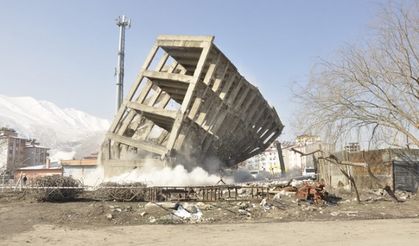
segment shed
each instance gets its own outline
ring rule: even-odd
[[[373,189],[382,187],[378,184],[387,185],[393,189],[416,192],[419,186],[419,149],[380,149],[378,150],[351,152],[342,151],[334,154],[341,160],[360,163],[367,163],[373,176],[379,180],[379,184],[369,173],[367,168],[355,166],[344,166],[343,168],[352,175],[359,189]],[[323,179],[327,185],[336,188],[342,188],[351,189],[350,183],[340,171],[337,165],[331,164],[321,159],[318,164],[319,179]]]
[[[44,164],[26,167],[19,168],[15,170],[14,177],[15,181],[17,181],[23,177],[26,176],[28,179],[28,183],[32,182],[32,180],[38,177],[47,176],[58,175],[62,176],[63,171],[62,167],[56,162],[55,162],[48,164]]]
[[[97,169],[97,159],[80,159],[78,160],[63,160],[62,159],[61,164],[63,168],[63,176],[66,176],[71,177],[80,181],[81,183],[86,184],[87,180],[93,177],[94,176]]]

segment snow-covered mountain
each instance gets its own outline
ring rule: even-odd
[[[110,124],[108,120],[98,118],[81,111],[71,108],[66,108],[62,109],[50,102],[38,100],[30,97],[11,97],[0,95],[0,127],[7,127],[14,128],[22,137],[35,138],[43,145],[51,148],[51,155],[52,159],[71,158],[74,154],[76,158],[98,150],[99,145],[103,139],[104,133],[108,129]]]

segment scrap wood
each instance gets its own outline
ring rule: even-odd
[[[325,200],[327,199],[327,193],[324,189],[324,185],[323,183],[315,182],[314,184],[310,184],[304,181],[304,185],[297,190],[296,197],[300,200],[312,201],[316,204],[320,204]]]
[[[298,188],[291,186],[287,186],[289,187],[285,187],[281,190],[285,191],[290,192],[297,192],[298,190]]]
[[[139,182],[127,184],[120,184],[112,182],[108,182],[100,185],[100,186],[94,193],[94,198],[102,200],[112,200],[125,202],[130,201],[145,201],[146,189],[145,191],[146,185]]]
[[[286,210],[287,209],[287,205],[276,200],[272,200],[271,202],[270,200],[271,205],[277,208],[282,210]]]

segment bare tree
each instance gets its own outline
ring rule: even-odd
[[[355,133],[367,137],[370,143],[389,146],[419,146],[419,10],[418,3],[414,3],[406,8],[390,6],[384,9],[378,19],[377,25],[373,30],[373,38],[369,40],[363,45],[349,45],[342,49],[333,61],[325,61],[321,63],[311,77],[309,83],[296,93],[301,106],[302,110],[300,114],[304,119],[303,129],[308,132],[322,135],[330,140],[337,141]]]

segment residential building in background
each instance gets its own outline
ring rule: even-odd
[[[258,171],[256,172],[264,171],[268,172],[273,175],[275,175],[281,173],[279,155],[274,141],[265,151],[258,155],[252,157],[248,159],[244,162],[244,166],[251,172],[253,172]]]
[[[42,146],[34,140],[30,140],[26,142],[26,145],[24,150],[24,154],[25,158],[23,162],[24,166],[28,166],[42,164],[46,163],[49,155],[49,148]]]
[[[344,150],[348,152],[359,152],[361,150],[360,145],[359,143],[350,143],[344,147]]]
[[[23,162],[25,161],[25,153],[26,139],[20,138],[15,130],[7,128],[1,128],[0,131],[0,169],[10,171],[14,171],[18,167],[23,166]]]
[[[322,142],[319,136],[307,135],[301,135],[296,138],[295,142],[286,142],[282,143],[282,148],[283,156],[285,164],[287,170],[292,170],[303,174],[304,171],[308,169],[316,169],[315,163],[313,155],[303,156],[291,149],[294,149],[303,153],[310,153],[319,150],[321,150],[329,152],[334,151],[334,145],[326,144]]]
[[[49,155],[49,149],[42,146],[33,139],[28,139],[19,137],[17,132],[14,129],[2,127],[4,128],[0,128],[0,170],[6,171],[12,173],[18,168],[45,164]]]

